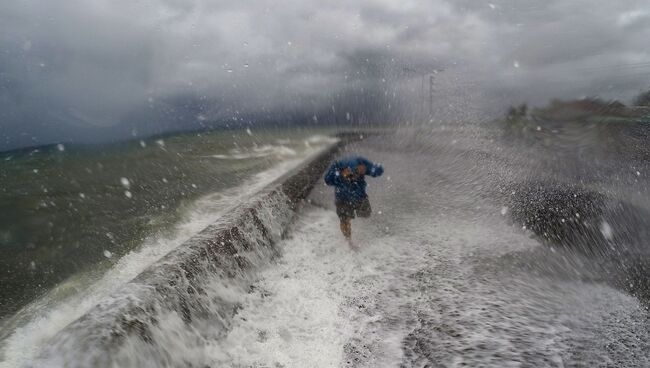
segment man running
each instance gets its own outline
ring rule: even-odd
[[[335,197],[336,211],[340,221],[340,227],[341,231],[347,240],[351,242],[351,220],[357,216],[366,218],[371,216],[371,208],[366,191],[367,184],[365,180],[365,175],[376,177],[381,176],[384,170],[381,165],[375,164],[360,156],[355,156],[335,161],[334,161],[325,176],[325,184],[335,186]]]

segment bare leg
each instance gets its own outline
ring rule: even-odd
[[[347,240],[351,240],[351,223],[350,219],[344,219],[346,220],[341,220],[340,224],[340,228],[342,233]]]

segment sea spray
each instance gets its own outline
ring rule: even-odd
[[[31,366],[48,366],[65,364],[73,366],[99,366],[119,363],[142,366],[178,365],[167,352],[175,350],[168,345],[179,342],[173,336],[181,336],[188,341],[210,341],[227,332],[231,318],[238,308],[237,298],[223,297],[243,291],[256,270],[278,255],[277,243],[290,221],[300,201],[306,196],[329,162],[334,151],[334,147],[320,155],[300,171],[287,177],[208,227],[87,313],[55,336]],[[157,358],[153,361],[148,353],[137,358],[126,352],[136,344],[139,349],[152,350]]]

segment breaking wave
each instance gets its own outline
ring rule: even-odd
[[[180,318],[190,318],[185,309],[190,298],[200,298],[200,302],[192,303],[192,319],[198,323],[204,323],[206,318],[224,322],[230,307],[227,289],[237,287],[237,282],[229,281],[223,284],[214,284],[214,278],[232,279],[236,274],[245,279],[246,273],[235,269],[245,264],[258,264],[269,257],[268,245],[279,236],[289,215],[290,209],[280,192],[261,204],[255,216],[241,221],[238,225],[243,234],[254,234],[254,229],[262,221],[268,232],[258,233],[259,238],[249,239],[245,242],[241,239],[229,252],[236,254],[236,263],[229,269],[225,264],[227,257],[215,264],[207,261],[201,266],[194,266],[195,281],[189,281],[183,276],[184,282],[190,282],[192,291],[184,290],[182,302],[170,300],[165,288],[178,292],[178,286],[162,285],[171,273],[176,276],[183,266],[180,259],[187,256],[187,246],[180,249],[180,245],[192,240],[199,243],[201,238],[220,231],[224,224],[241,214],[241,205],[270,184],[323,150],[323,145],[308,148],[297,157],[286,158],[272,168],[254,175],[243,184],[225,191],[208,195],[198,200],[188,207],[183,220],[178,223],[169,236],[151,236],[137,249],[125,255],[108,271],[98,279],[92,274],[77,274],[62,283],[42,297],[28,305],[15,315],[2,321],[3,335],[0,344],[0,367],[37,366],[57,366],[74,361],[77,366],[101,365],[106,356],[100,356],[106,339],[127,340],[135,330],[138,336],[155,335],[159,321],[168,321],[171,315],[179,312]],[[141,273],[157,262],[170,274]],[[219,295],[216,299],[196,290],[206,290],[217,287],[220,291],[209,295]],[[116,316],[125,310],[129,311],[117,325],[111,324]],[[130,315],[134,311],[142,311],[143,315]],[[205,273],[204,277],[196,277],[199,272]],[[42,351],[41,360],[34,360]],[[259,244],[250,249],[250,244]]]

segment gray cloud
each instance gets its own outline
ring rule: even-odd
[[[304,111],[306,115],[343,103],[344,97],[368,106],[356,106],[357,110],[378,109],[412,111],[420,104],[421,77],[403,70],[419,70],[446,69],[436,76],[436,109],[442,118],[481,118],[481,114],[497,110],[508,103],[590,95],[628,99],[650,84],[650,8],[645,1],[527,0],[442,0],[420,1],[364,0],[326,3],[314,0],[246,1],[176,0],[155,1],[73,0],[62,2],[26,0],[0,4],[0,149],[61,140],[86,141],[124,137],[137,128],[142,134],[196,126],[197,121],[225,119],[243,112],[250,115],[263,111]]]

